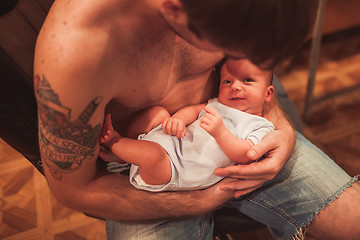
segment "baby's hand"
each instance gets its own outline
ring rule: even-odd
[[[199,125],[212,136],[215,138],[219,136],[224,130],[225,126],[222,119],[221,115],[214,109],[210,107],[207,106],[203,109],[207,112],[206,113],[200,120],[201,124]]]
[[[184,138],[186,134],[186,126],[184,122],[181,119],[175,118],[170,117],[165,119],[162,124],[162,128],[164,132],[165,133],[170,135],[175,136],[178,138]]]

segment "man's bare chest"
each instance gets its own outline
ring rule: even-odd
[[[171,98],[187,99],[201,95],[209,89],[210,78],[215,66],[222,58],[222,54],[205,52],[183,44],[178,44],[177,47],[167,48],[157,52],[143,53],[145,52],[131,52],[132,57],[124,60],[118,64],[119,68],[115,67],[113,77],[115,82],[120,82],[117,86],[118,92],[113,99],[132,108],[142,108],[156,104],[169,104]]]
[[[107,111],[111,113],[116,120],[127,122],[137,113],[146,108],[152,106],[163,106],[172,114],[184,106],[205,102],[212,97],[217,84],[215,73],[214,73],[212,69],[201,74],[195,75],[190,75],[183,78],[179,79],[175,73],[171,73],[163,79],[163,74],[152,74],[151,77],[147,76],[143,76],[132,78],[133,79],[142,79],[134,83],[129,83],[126,87],[122,87],[120,95],[114,97],[107,106]]]
[[[213,73],[214,67],[222,58],[222,54],[218,53],[207,53],[187,45],[181,43],[172,48],[168,47],[156,52],[137,52],[128,48],[128,54],[133,55],[124,62],[118,64],[127,68],[114,69],[112,75],[117,78],[116,93],[112,100],[108,105],[107,111],[112,112],[113,116],[120,122],[128,122],[134,114],[150,106],[160,105],[166,108],[170,114],[187,105],[200,103],[206,101],[212,96],[217,84]]]

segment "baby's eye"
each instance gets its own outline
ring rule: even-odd
[[[253,82],[253,80],[249,78],[247,78],[242,81],[245,83]]]
[[[228,84],[226,85],[231,84],[231,81],[229,80],[225,80],[224,79],[223,84]]]

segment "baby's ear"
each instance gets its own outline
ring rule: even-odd
[[[273,96],[274,92],[274,87],[272,86],[268,86],[266,90],[266,93],[265,102],[270,102]]]

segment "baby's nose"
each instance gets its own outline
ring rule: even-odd
[[[236,82],[234,82],[231,87],[231,90],[236,91],[240,91],[241,90],[241,86],[240,83]]]

